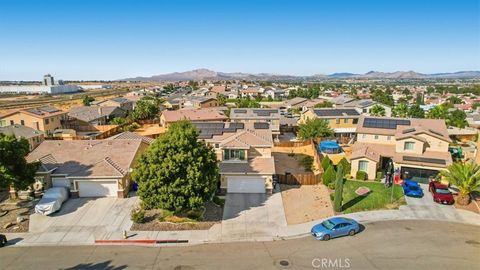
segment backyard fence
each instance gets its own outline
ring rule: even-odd
[[[290,142],[292,141],[275,142],[274,145],[276,147],[300,147],[309,145],[312,143],[311,140],[304,140],[306,141]]]
[[[321,183],[321,174],[313,175],[315,174],[287,174],[285,175],[281,174],[277,174],[278,180],[280,184],[293,185],[315,185],[319,183]]]

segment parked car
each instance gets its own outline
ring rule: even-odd
[[[433,181],[429,183],[429,190],[432,194],[433,198],[434,201],[441,204],[452,204],[454,203],[454,199],[452,194],[449,190],[447,186],[437,181]]]
[[[402,185],[402,186],[405,196],[421,198],[424,194],[422,189],[418,183],[412,180],[405,180]]]
[[[311,234],[318,240],[322,240],[326,241],[332,238],[349,235],[352,236],[359,232],[360,228],[359,223],[352,219],[340,217],[336,217],[325,220],[321,223],[314,226],[311,230]]]
[[[0,247],[4,247],[7,243],[7,239],[5,235],[1,234],[0,235]]]
[[[68,189],[65,187],[54,187],[47,190],[44,194],[42,198],[35,207],[35,213],[44,215],[48,215],[60,210],[61,206],[68,198]]]

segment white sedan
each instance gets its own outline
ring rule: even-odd
[[[64,187],[54,187],[47,190],[44,194],[42,198],[39,202],[35,207],[35,213],[46,215],[52,214],[60,209],[62,204],[68,199],[68,189]]]

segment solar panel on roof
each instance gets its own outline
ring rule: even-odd
[[[319,116],[344,116],[344,114],[349,115],[359,115],[359,113],[354,109],[318,109],[313,111]]]
[[[363,127],[370,128],[391,129],[396,129],[398,124],[399,125],[410,125],[410,120],[389,119],[366,118],[365,119],[363,125]]]
[[[30,109],[26,109],[26,111],[37,115],[42,115],[45,113],[37,109],[31,108]]]
[[[404,156],[403,159],[405,161],[426,162],[425,163],[439,164],[446,165],[446,161],[442,159],[428,158],[419,157],[409,156]]]
[[[254,123],[254,128],[257,129],[269,129],[270,127],[269,123]]]
[[[53,107],[47,106],[43,106],[45,107],[40,107],[39,110],[51,113],[61,111],[58,109]]]

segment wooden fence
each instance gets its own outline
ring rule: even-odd
[[[321,174],[313,175],[315,174],[289,174],[285,175],[281,174],[277,174],[278,180],[280,184],[293,185],[315,185],[319,183],[321,183]]]
[[[311,145],[313,149],[312,148],[314,155],[314,163],[318,166],[316,166],[319,171],[320,171],[320,175],[324,174],[323,173],[323,169],[321,163],[321,159],[322,161],[323,156],[318,150],[318,144],[313,140],[311,140]]]
[[[309,145],[312,143],[311,140],[304,140],[306,141],[290,142],[292,141],[275,142],[274,145],[276,147],[300,147]]]

